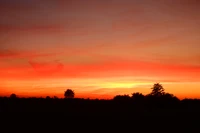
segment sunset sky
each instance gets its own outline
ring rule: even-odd
[[[196,0],[0,0],[0,95],[3,96],[14,93],[20,96],[54,96],[63,97],[65,90],[69,88],[75,90],[75,97],[88,98],[112,98],[116,95],[121,94],[130,94],[134,92],[149,93],[153,84],[159,82],[164,86],[165,91],[173,94],[180,98],[200,98],[200,1]]]

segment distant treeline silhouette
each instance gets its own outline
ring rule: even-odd
[[[132,96],[130,97],[131,96],[124,94],[126,95],[117,95],[112,99],[116,100],[120,100],[131,99],[131,98],[133,99],[138,101],[139,100],[144,100],[145,97],[147,97],[162,98],[160,97],[165,98],[170,98],[179,100],[178,99],[178,98],[172,94],[168,93],[166,93],[163,87],[160,83],[157,83],[153,85],[151,93],[146,95],[146,96],[139,92],[132,93]],[[71,89],[67,89],[64,93],[64,98],[69,98],[71,99],[75,97],[75,92]],[[15,95],[14,93],[10,95],[10,98],[18,98],[16,94]],[[58,99],[58,97],[56,96],[53,97],[54,99]],[[46,99],[52,98],[49,96],[47,96]]]
[[[18,111],[29,110],[33,111],[34,110],[42,110],[55,111],[60,109],[62,110],[66,110],[62,108],[68,108],[68,111],[70,106],[72,106],[80,109],[83,105],[88,108],[92,107],[97,108],[104,108],[105,105],[107,109],[108,109],[115,106],[116,107],[126,106],[127,104],[127,107],[135,107],[152,108],[157,107],[161,108],[172,107],[178,107],[183,105],[187,105],[187,107],[193,105],[199,105],[200,108],[200,100],[196,99],[185,99],[181,100],[172,94],[168,93],[166,93],[161,83],[155,83],[151,89],[151,91],[149,94],[145,95],[139,92],[132,93],[132,95],[130,96],[125,94],[123,95],[117,95],[112,99],[108,100],[100,99],[102,100],[97,99],[93,99],[75,98],[75,92],[71,89],[67,89],[64,93],[64,98],[59,98],[55,96],[53,97],[48,96],[45,98],[36,98],[32,97],[28,98],[20,98],[15,94],[11,94],[10,97],[0,97],[0,111],[14,111],[17,109]]]
[[[8,124],[17,125],[25,127],[29,127],[29,129],[37,129],[37,133],[41,128],[45,129],[45,131],[51,127],[55,127],[56,129],[60,129],[60,125],[64,123],[65,124],[64,129],[71,128],[67,123],[74,123],[71,125],[77,125],[78,122],[81,125],[85,124],[89,121],[97,126],[98,126],[98,130],[102,128],[102,124],[107,123],[109,126],[115,123],[118,123],[119,127],[124,123],[130,124],[134,125],[134,131],[138,124],[139,125],[145,127],[150,126],[154,128],[151,131],[157,130],[159,126],[164,129],[160,132],[167,131],[169,132],[174,131],[174,126],[179,132],[184,130],[190,126],[194,126],[191,123],[199,119],[200,117],[200,100],[196,99],[185,99],[181,100],[172,94],[166,93],[163,87],[159,82],[153,85],[150,93],[146,95],[138,92],[133,93],[131,96],[125,94],[123,95],[117,95],[112,99],[107,100],[105,99],[93,99],[75,98],[75,92],[71,89],[67,89],[64,93],[64,98],[53,97],[39,98],[32,97],[28,98],[20,98],[15,94],[11,94],[10,97],[0,97],[0,115],[1,121],[5,122],[9,118]],[[14,132],[16,132],[15,128],[6,128],[6,131],[11,130]],[[39,123],[42,127],[38,127]],[[90,125],[86,125],[86,127],[90,127]],[[101,124],[96,124],[100,122],[101,120]],[[151,129],[145,128],[149,131]],[[115,129],[116,125],[112,128]],[[45,128],[44,125],[48,125]],[[1,119],[5,118],[4,121]],[[34,127],[37,125],[37,128]],[[167,128],[165,127],[167,124]]]
[[[165,92],[165,90],[162,85],[163,84],[157,83],[155,83],[151,89],[152,90],[149,94],[145,95],[139,92],[133,92],[131,96],[127,94],[122,95],[118,95],[114,96],[114,98],[109,100],[122,101],[129,101],[129,100],[137,102],[151,101],[155,101],[154,102],[159,100],[160,101],[164,101],[175,102],[182,101],[172,94]],[[78,99],[87,100],[85,99],[83,98],[75,98],[75,94],[74,90],[70,89],[67,89],[64,93],[64,98],[67,99]],[[2,99],[19,99],[19,97],[15,94],[13,93],[9,96],[11,97],[0,97]],[[45,99],[61,99],[63,98],[58,98],[57,96],[51,97],[47,95]],[[28,98],[20,98],[23,99],[43,99],[45,98],[41,98],[32,97]],[[189,101],[193,100],[197,101],[199,99],[186,99],[186,98],[182,100],[189,100]],[[88,100],[94,100],[92,99],[88,98],[86,99]],[[97,97],[95,100],[99,100]]]

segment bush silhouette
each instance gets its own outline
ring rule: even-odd
[[[10,95],[10,98],[14,99],[17,98],[16,93],[15,95],[14,93]]]
[[[55,99],[60,99],[56,96],[52,97]]]
[[[131,97],[130,96],[125,94],[126,95],[116,95],[113,99],[113,100],[120,101],[127,101],[131,99]]]
[[[51,99],[51,97],[50,96],[46,96],[46,99]]]
[[[67,98],[74,98],[75,94],[73,90],[69,89],[67,89],[64,93],[64,97]]]
[[[145,96],[141,93],[137,92],[136,93],[132,93],[132,97],[131,98],[135,101],[140,101],[144,100]]]

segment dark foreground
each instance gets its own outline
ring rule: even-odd
[[[166,132],[190,132],[188,133],[196,132],[200,132],[200,102],[197,100],[189,100],[173,102],[140,102],[127,101],[101,100],[94,100],[72,99],[17,99],[1,98],[0,103],[0,115],[1,125],[0,132],[20,132],[18,133],[27,132],[25,133],[34,132],[91,132],[128,132],[157,132],[161,133]]]

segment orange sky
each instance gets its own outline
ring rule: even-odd
[[[196,0],[139,0],[109,0],[105,1],[89,0],[75,0],[71,1],[57,0],[22,0],[18,1],[6,0],[0,1],[0,14],[1,18],[0,25],[0,95],[8,95],[15,93],[20,96],[55,96],[63,97],[64,90],[70,88],[75,91],[76,97],[93,98],[111,98],[118,94],[130,94],[134,92],[149,93],[154,83],[159,82],[163,85],[166,91],[174,94],[180,98],[190,97],[195,98],[200,98],[200,27],[200,2]]]

